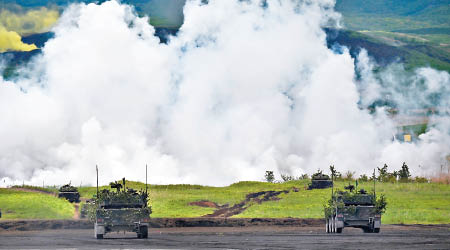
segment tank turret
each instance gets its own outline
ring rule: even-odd
[[[68,184],[66,184],[60,187],[58,194],[58,198],[64,198],[73,203],[74,202],[80,202],[80,195],[77,188],[73,186],[72,187],[70,183]]]
[[[328,188],[333,186],[333,183],[329,176],[325,174],[320,170],[318,170],[318,172],[312,175],[311,180],[311,184],[307,185],[309,190],[314,189],[321,189]]]
[[[119,183],[117,181],[110,183],[111,189],[116,189],[116,191],[112,191],[107,189],[103,189],[99,194],[97,198],[97,203],[99,207],[106,208],[115,208],[130,207],[141,208],[147,207],[147,202],[148,196],[146,192],[141,191],[139,192],[131,188],[123,188],[126,186]],[[123,179],[124,184],[126,179]]]
[[[323,173],[320,169],[317,173],[313,174],[311,178],[313,179],[311,180],[330,180],[330,177],[328,175],[324,174]]]

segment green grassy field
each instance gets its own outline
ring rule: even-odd
[[[0,208],[2,211],[2,219],[71,219],[74,213],[74,206],[67,201],[62,199],[59,199],[51,195],[34,192],[17,191],[8,189],[0,188]]]
[[[282,200],[265,202],[261,204],[250,204],[244,212],[234,216],[243,218],[264,217],[281,218],[285,217],[302,218],[323,218],[323,205],[330,196],[332,189],[314,190],[304,190],[310,180],[298,180],[282,183],[250,182],[239,182],[226,187],[213,187],[194,185],[149,185],[149,194],[153,212],[152,217],[196,217],[212,213],[215,209],[187,205],[191,202],[206,200],[218,203],[220,205],[228,204],[231,206],[244,200],[247,193],[272,190],[276,191],[285,190],[292,190],[288,193],[278,196]],[[446,185],[434,183],[377,183],[377,194],[384,193],[388,201],[388,208],[386,213],[383,217],[383,223],[393,224],[400,223],[410,224],[415,223],[435,224],[450,223],[450,185]],[[80,189],[82,196],[87,198],[92,196],[96,191],[91,187],[84,187]],[[134,182],[127,182],[127,186],[136,189],[145,189],[145,184]],[[359,188],[373,190],[373,182],[360,183]],[[336,188],[341,189],[349,182],[335,182]],[[292,192],[293,187],[299,188],[299,192]]]
[[[278,218],[290,217],[295,218],[323,218],[323,205],[330,196],[332,189],[312,190],[305,190],[309,180],[298,180],[282,183],[250,182],[239,182],[226,187],[212,187],[196,185],[149,185],[149,197],[153,212],[152,217],[197,217],[212,213],[216,209],[188,205],[195,201],[211,201],[221,205],[227,204],[231,206],[244,200],[247,194],[262,191],[275,191],[287,190],[291,192],[277,196],[282,200],[264,202],[260,204],[252,203],[247,205],[247,209],[243,213],[233,216],[239,218],[267,217]],[[383,218],[383,223],[388,224],[402,223],[407,224],[443,224],[450,223],[450,185],[431,183],[377,183],[376,188],[378,194],[385,193],[388,203],[387,211]],[[67,202],[49,195],[0,189],[0,206],[4,214],[4,218],[41,218],[45,219],[70,218],[74,214],[73,206]],[[96,192],[96,187],[82,187],[78,190],[83,198],[91,198]],[[127,181],[127,186],[138,190],[145,189],[145,184]],[[373,182],[360,183],[358,188],[364,188],[370,192],[373,188]],[[335,183],[335,187],[342,190],[348,182],[340,181]],[[14,211],[14,213],[6,213],[6,211]],[[293,191],[294,186],[299,192]]]
[[[383,223],[392,224],[402,223],[409,224],[421,223],[428,224],[450,223],[450,186],[446,185],[430,183],[378,183],[376,188],[378,194],[382,193],[386,195],[388,202],[387,212],[383,217]],[[290,217],[323,218],[323,205],[331,194],[331,189],[323,190],[301,190],[297,193],[293,192],[280,196],[284,199],[277,202],[275,201],[266,202],[261,205],[251,207],[236,217]],[[367,190],[373,190],[373,183],[360,183],[359,188],[364,188]],[[345,182],[337,182],[336,187],[342,190],[347,183]]]

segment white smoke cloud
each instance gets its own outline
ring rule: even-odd
[[[94,184],[95,178],[95,165],[99,164],[101,184],[124,177],[144,181],[145,164],[149,164],[149,180],[153,183],[196,183],[212,185],[224,185],[241,180],[262,180],[265,170],[297,175],[327,168],[332,163],[342,172],[368,173],[385,162],[398,169],[405,160],[416,174],[426,173],[438,167],[446,153],[450,152],[448,136],[448,117],[436,117],[441,120],[415,144],[392,142],[392,136],[396,130],[394,121],[380,108],[374,115],[359,106],[369,104],[387,92],[393,96],[400,92],[384,85],[404,81],[396,72],[386,72],[381,79],[373,75],[370,60],[363,54],[356,64],[361,80],[355,76],[355,63],[347,51],[337,54],[327,48],[323,25],[338,25],[340,15],[333,11],[334,1],[268,1],[267,7],[262,8],[259,1],[211,1],[205,5],[198,1],[188,1],[184,10],[185,21],[177,37],[172,37],[168,44],[160,44],[146,18],[137,18],[131,7],[111,1],[98,5],[72,5],[64,13],[54,29],[55,38],[47,42],[41,55],[28,66],[14,82],[2,80],[0,88],[0,114],[3,121],[0,125],[0,178],[8,182],[39,184],[60,184],[69,182]],[[449,86],[449,74],[429,69],[420,69],[416,73],[417,84],[424,83],[431,94]],[[401,103],[408,103],[406,96]]]

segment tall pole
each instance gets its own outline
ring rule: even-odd
[[[97,200],[99,195],[98,180],[98,167],[96,164],[96,169],[97,183]]]
[[[373,174],[374,188],[374,196],[376,196],[375,185],[375,181],[376,183],[375,179],[376,175],[375,177],[375,168]]]
[[[334,196],[334,173],[333,172],[331,173],[332,177],[332,199]]]
[[[146,163],[146,183],[145,181],[146,185],[145,188],[146,186],[146,195],[147,193],[147,188],[148,190],[147,185],[147,168],[148,168]]]

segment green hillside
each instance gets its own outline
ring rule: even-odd
[[[327,29],[328,34],[327,39],[328,45],[331,49],[335,43],[346,46],[350,49],[351,56],[356,57],[362,48],[367,50],[369,55],[373,57],[381,65],[386,65],[393,62],[404,62],[406,70],[412,70],[418,67],[423,67],[430,66],[437,69],[450,72],[450,51],[443,47],[428,43],[412,40],[408,37],[404,37],[398,33],[380,31],[372,32],[367,31],[361,32],[346,30],[335,31]]]
[[[446,0],[338,0],[336,4],[335,9],[344,15],[345,24],[351,29],[364,30],[362,29],[373,30],[383,30],[390,31],[398,29],[413,29],[435,27],[448,27],[450,24],[450,1]]]
[[[336,4],[336,10],[342,13],[344,26],[348,29],[355,31],[360,31],[385,43],[403,47],[407,46],[411,49],[421,52],[439,49],[438,52],[424,53],[433,58],[444,52],[444,57],[448,58],[450,51],[450,0],[346,0],[338,0]],[[417,55],[412,60],[418,60],[417,64],[424,62],[431,64],[437,63],[428,58]],[[430,49],[424,49],[423,46],[428,46]],[[421,48],[414,47],[418,45],[422,46]],[[442,57],[436,59],[442,61]]]
[[[330,196],[332,189],[312,190],[305,190],[310,180],[297,180],[281,183],[253,182],[240,182],[224,187],[214,187],[195,185],[149,185],[149,197],[153,212],[152,217],[164,218],[199,217],[211,214],[221,208],[231,208],[241,205],[243,209],[231,217],[252,218],[262,217],[273,218],[323,218],[323,205]],[[377,193],[386,195],[388,203],[387,213],[383,217],[383,223],[388,224],[404,223],[409,224],[435,224],[450,223],[450,185],[434,183],[377,183]],[[74,212],[73,205],[64,200],[58,199],[51,195],[5,189],[0,189],[0,207],[3,212],[3,218],[40,218],[44,219],[71,218]],[[92,198],[96,191],[96,187],[82,187],[78,190],[83,198]],[[127,181],[127,186],[138,190],[146,188],[143,183]],[[361,182],[358,188],[373,190],[373,182]],[[342,189],[349,183],[343,180],[335,183],[337,189]],[[270,192],[272,196],[267,196]]]
[[[2,219],[68,219],[72,218],[75,210],[74,206],[66,200],[59,199],[53,195],[30,191],[24,191],[0,188],[0,208],[2,212]]]

